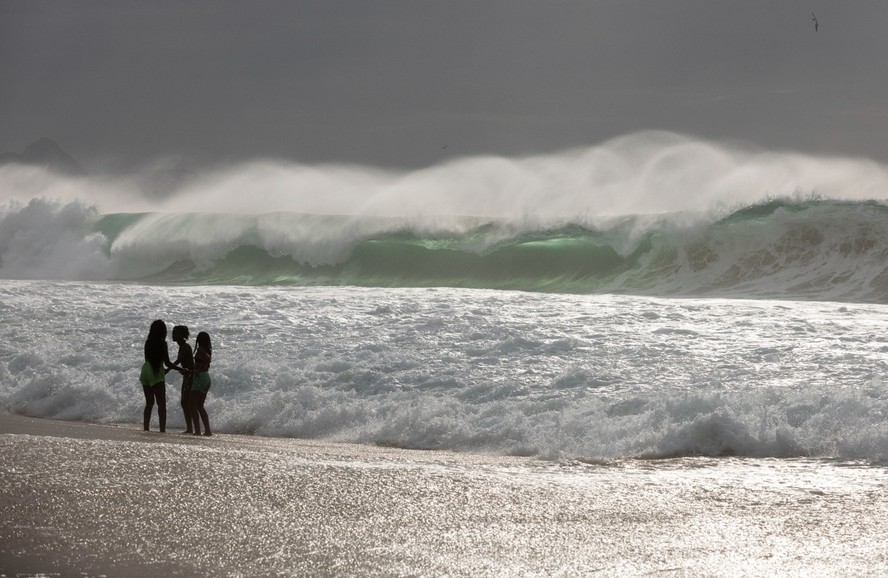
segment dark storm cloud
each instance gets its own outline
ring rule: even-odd
[[[762,146],[888,159],[885,135],[888,128],[888,41],[882,30],[888,19],[888,2],[872,0],[844,4],[822,1],[621,0],[533,2],[522,0],[485,1],[143,2],[112,1],[38,2],[5,0],[0,9],[0,150],[19,150],[42,135],[56,139],[75,157],[95,164],[107,159],[136,161],[166,155],[181,155],[211,162],[265,156],[307,161],[348,161],[397,166],[425,165],[450,155],[531,153],[596,143],[613,136],[644,129],[672,130],[711,138],[747,140]],[[817,11],[821,30],[814,32],[810,11]]]

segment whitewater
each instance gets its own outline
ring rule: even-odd
[[[557,526],[542,509],[547,498],[569,509],[586,499],[615,514],[608,536],[621,532],[620,514],[640,507],[637,520],[655,520],[660,507],[701,518],[694,535],[709,536],[711,549],[695,557],[696,541],[675,555],[675,520],[643,522],[635,560],[609,538],[601,548],[599,574],[622,575],[659,571],[711,575],[792,573],[878,575],[888,567],[880,546],[865,536],[881,536],[888,455],[888,237],[888,168],[866,159],[814,157],[660,133],[641,133],[585,149],[525,158],[465,158],[417,171],[259,161],[198,172],[171,192],[147,194],[132,177],[64,177],[37,167],[0,166],[0,407],[9,414],[128,428],[139,426],[144,399],[137,380],[145,337],[153,319],[210,333],[214,341],[213,384],[206,402],[217,446],[174,445],[175,463],[226,463],[242,450],[224,436],[357,445],[357,453],[298,464],[324,477],[329,459],[359,471],[393,470],[395,480],[442,476],[455,485],[484,478],[487,508],[502,507],[494,487],[513,484],[545,534]],[[551,575],[585,573],[581,548],[561,561],[502,552],[426,559],[415,550],[378,560],[369,554],[381,533],[353,535],[356,574]],[[260,563],[227,557],[227,575],[294,575],[310,561],[321,575],[338,575],[336,564],[304,550]],[[43,453],[60,468],[72,467],[58,443],[0,435],[7,453]],[[842,559],[843,541],[826,532],[851,511],[859,530],[853,562]],[[167,382],[169,431],[185,426],[178,405],[179,376]],[[736,517],[760,529],[763,534],[721,533]],[[450,535],[411,519],[417,538]],[[563,547],[560,529],[531,551]],[[203,571],[222,572],[205,558],[186,562]],[[226,534],[217,532],[219,559],[226,557]],[[777,533],[786,537],[786,550],[775,556]],[[451,495],[430,505],[452,511]],[[84,457],[88,477],[102,468]],[[107,450],[70,441],[77,451]],[[176,476],[170,460],[154,466]],[[395,452],[378,459],[366,447]],[[810,539],[827,545],[814,554]]]
[[[888,400],[881,382],[888,360],[887,310],[880,306],[830,303],[646,298],[626,296],[581,296],[446,289],[183,287],[10,280],[1,286],[4,360],[0,368],[4,407],[15,413],[70,420],[121,423],[136,421],[144,401],[136,381],[146,324],[156,318],[210,332],[214,339],[213,392],[207,403],[216,431],[381,444],[407,448],[446,449],[576,459],[717,455],[790,457],[811,456],[884,461],[888,456]],[[179,378],[169,374],[170,428],[185,425],[177,406]]]

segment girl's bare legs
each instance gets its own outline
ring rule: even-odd
[[[202,420],[204,427],[204,431],[203,435],[208,436],[212,435],[209,423],[208,415],[204,407],[204,403],[206,398],[206,393],[201,391],[191,390],[190,402],[192,413],[192,422],[194,435],[201,435],[200,424]]]

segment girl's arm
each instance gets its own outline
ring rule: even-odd
[[[168,346],[166,342],[164,342],[163,351],[164,349],[164,364],[166,365],[167,369],[165,373],[172,369],[182,372],[182,368],[177,365],[171,361],[170,362],[169,355]]]

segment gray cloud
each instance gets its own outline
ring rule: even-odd
[[[823,0],[801,1],[624,0],[543,2],[524,0],[470,1],[197,1],[179,2],[3,0],[0,11],[0,150],[19,150],[40,136],[50,136],[84,164],[140,162],[172,154],[210,163],[268,156],[306,162],[354,162],[397,167],[425,166],[451,156],[483,154],[529,154],[597,143],[614,136],[646,129],[671,130],[711,138],[749,141],[767,147],[888,159],[888,74],[886,69],[888,2],[865,0],[841,5]],[[821,29],[814,33],[810,11],[817,11]]]

